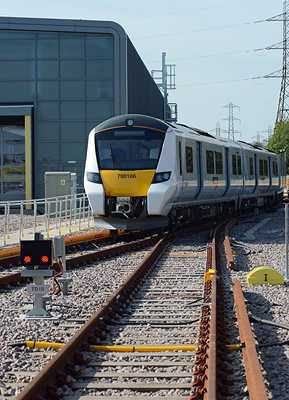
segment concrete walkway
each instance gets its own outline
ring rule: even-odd
[[[66,226],[65,225],[59,226],[59,222],[57,227],[55,223],[50,223],[48,231],[46,228],[45,223],[37,223],[36,227],[32,224],[33,226],[26,228],[24,223],[24,227],[20,238],[20,229],[15,229],[14,226],[13,232],[10,226],[10,233],[4,237],[4,233],[1,234],[0,239],[0,250],[11,247],[19,246],[21,240],[34,240],[34,233],[37,232],[44,234],[44,239],[51,239],[56,236],[61,236],[69,234],[90,228],[94,228],[94,221],[90,220],[90,221],[86,220],[86,221],[80,223],[77,221],[73,224]]]

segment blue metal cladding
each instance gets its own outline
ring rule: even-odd
[[[164,99],[160,91],[131,42],[129,38],[127,38],[127,47],[128,89],[128,113],[143,114],[162,119],[164,118]]]

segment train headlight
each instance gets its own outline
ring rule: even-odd
[[[90,182],[97,183],[101,184],[102,183],[101,178],[99,173],[87,172],[87,180]]]
[[[170,179],[171,172],[164,172],[160,173],[156,173],[153,179],[152,183],[159,183],[167,181]]]
[[[127,119],[126,122],[127,126],[133,126],[134,124],[134,120],[132,119]]]

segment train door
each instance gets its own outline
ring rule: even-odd
[[[230,187],[230,177],[229,160],[229,148],[225,148],[225,158],[226,180],[226,188],[224,193],[223,196],[227,196],[226,195]]]
[[[195,198],[198,198],[200,195],[202,191],[203,186],[202,167],[202,159],[201,154],[202,150],[202,146],[200,142],[196,142],[196,153],[197,171],[197,189]]]
[[[254,154],[254,159],[255,175],[255,187],[253,191],[253,193],[255,193],[257,189],[258,185],[258,163],[257,154]]]
[[[178,187],[178,191],[175,198],[174,202],[176,202],[181,198],[183,190],[183,161],[182,142],[182,138],[181,136],[177,136],[176,141],[176,168],[178,179],[178,184],[177,182]]]
[[[269,184],[268,193],[271,189],[272,185],[272,160],[270,156],[269,157],[268,162],[269,166],[268,167],[269,180]]]
[[[178,150],[179,168],[179,177],[180,183],[179,181],[180,187],[179,186],[180,190],[179,194],[181,198],[183,191],[183,165],[182,148],[182,140],[181,136],[178,140]]]

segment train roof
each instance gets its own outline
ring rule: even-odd
[[[166,132],[169,126],[170,127],[177,131],[180,130],[180,133],[187,133],[195,135],[200,135],[209,140],[212,139],[216,143],[220,142],[227,143],[228,146],[232,146],[240,147],[246,149],[255,150],[276,154],[274,151],[242,141],[235,141],[228,138],[221,137],[212,135],[207,132],[197,128],[191,127],[185,124],[175,123],[170,122],[161,120],[150,116],[139,114],[125,114],[123,115],[115,116],[101,123],[94,128],[92,132],[96,133],[102,131],[119,127],[134,126],[142,127],[147,126],[151,127],[153,129],[160,130]],[[127,124],[132,123],[132,126]]]
[[[165,122],[169,125],[175,129],[178,129],[180,127],[184,127],[190,130],[190,131],[194,131],[191,133],[196,133],[203,136],[209,137],[215,139],[216,139],[216,137],[212,135],[205,131],[201,130],[197,128],[194,128],[184,124],[176,123],[172,124],[174,123]]]
[[[243,141],[236,141],[241,144],[243,148],[251,149],[252,150],[256,150],[256,149],[260,151],[272,153],[276,155],[278,155],[272,150],[268,149],[261,146],[254,145]]]
[[[96,133],[104,130],[123,127],[130,126],[130,127],[135,126],[141,127],[148,126],[153,129],[160,130],[166,132],[169,125],[164,121],[160,120],[156,118],[140,114],[125,114],[123,115],[115,116],[103,122],[96,126],[93,130]]]

